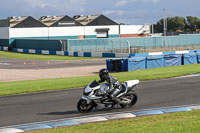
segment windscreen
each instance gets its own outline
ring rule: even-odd
[[[99,83],[95,80],[88,86],[91,88],[93,88],[99,86]]]

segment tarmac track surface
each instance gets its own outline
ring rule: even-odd
[[[141,82],[136,90],[139,99],[135,106],[131,108],[127,109],[121,109],[120,107],[116,107],[113,109],[95,109],[89,113],[80,114],[77,110],[76,105],[82,94],[82,88],[64,90],[39,93],[10,96],[0,97],[0,127],[22,124],[44,121],[68,118],[99,114],[117,112],[124,112],[141,110],[146,109],[159,108],[172,106],[176,106],[196,104],[200,104],[200,78],[198,75],[197,77],[175,78],[171,79],[150,81]]]
[[[42,60],[30,60],[18,59],[0,58],[0,69],[47,69],[60,68],[75,67],[92,66],[101,65],[105,65],[106,62],[105,59],[97,59],[79,60],[71,60],[67,61],[63,60],[54,61]]]

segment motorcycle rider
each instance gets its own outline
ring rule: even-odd
[[[99,72],[100,81],[99,79],[98,83],[101,83],[105,81],[109,84],[109,90],[105,93],[110,93],[110,96],[112,100],[116,101],[118,100],[116,96],[120,93],[121,89],[121,84],[117,79],[110,75],[109,76],[109,71],[106,69],[101,69]]]

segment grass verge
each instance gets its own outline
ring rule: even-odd
[[[139,117],[130,119],[118,120],[96,123],[92,123],[75,126],[52,129],[37,131],[33,131],[29,133],[198,133],[200,130],[200,110],[195,110],[197,111],[183,112],[160,115],[144,117]]]
[[[33,54],[21,53],[6,51],[0,51],[0,57],[7,58],[23,59],[36,60],[76,60],[91,59],[98,59],[94,57],[73,57],[67,56],[51,55],[47,55]]]
[[[8,82],[0,82],[0,96],[18,94],[24,93],[41,92],[39,91],[57,90],[71,88],[83,87],[93,80],[95,79],[99,80],[98,75],[93,76],[78,77],[68,78],[49,79],[35,80],[26,81]],[[188,65],[171,67],[167,67],[151,69],[133,71],[131,72],[126,72],[116,73],[110,74],[117,78],[120,82],[123,82],[127,80],[131,80],[138,79],[142,81],[145,80],[152,80],[168,78],[197,73],[200,73],[200,64],[196,64],[192,65]]]

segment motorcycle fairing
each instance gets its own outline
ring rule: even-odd
[[[139,84],[139,80],[128,80],[130,81],[126,81],[125,84],[126,84],[128,88],[130,88],[138,84]]]

